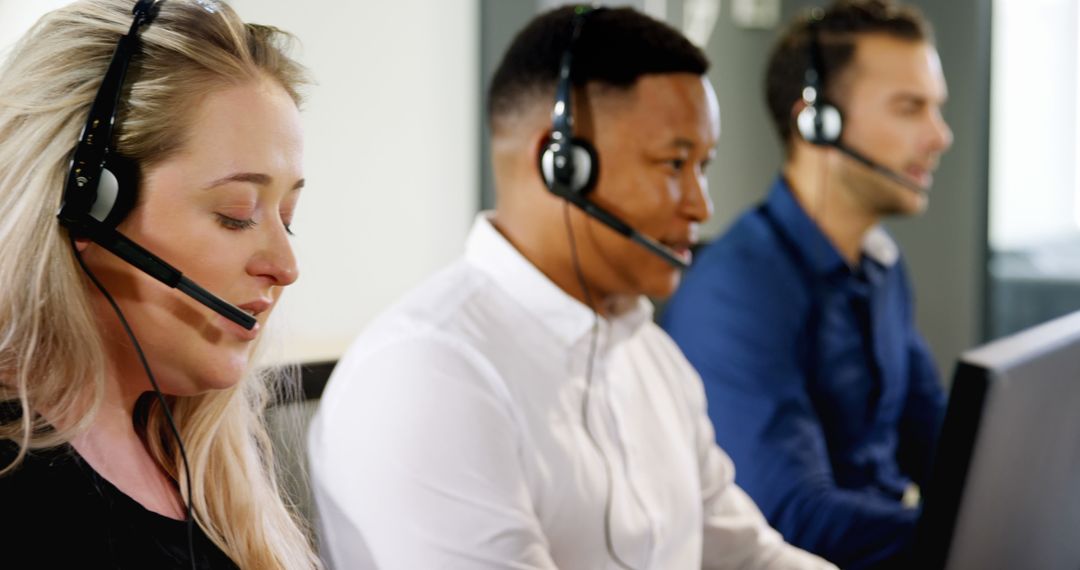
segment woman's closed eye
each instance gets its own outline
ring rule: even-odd
[[[254,227],[258,224],[254,219],[250,218],[242,219],[236,218],[219,213],[215,213],[220,225],[225,228],[231,230],[246,230]]]

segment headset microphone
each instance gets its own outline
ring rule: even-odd
[[[796,127],[803,139],[814,145],[834,148],[850,158],[897,183],[903,187],[920,195],[925,195],[927,190],[896,171],[877,162],[842,142],[843,126],[842,114],[836,106],[824,100],[824,87],[825,69],[819,33],[820,16],[811,16],[808,27],[809,63],[805,72],[804,83],[801,94],[804,105],[796,117]]]
[[[185,276],[177,269],[111,227],[92,219],[77,220],[65,217],[62,210],[60,221],[75,235],[88,238],[121,259],[172,288],[176,288],[190,297],[224,317],[249,330],[253,328],[256,321],[254,317],[209,292]]]
[[[925,195],[927,191],[926,189],[897,172],[883,165],[874,161],[868,157],[846,145],[838,141],[832,144],[832,146],[847,156],[904,187],[921,195]]]
[[[587,198],[587,194],[595,188],[599,167],[599,158],[594,146],[585,139],[574,137],[571,107],[571,94],[572,90],[571,71],[573,52],[586,18],[602,8],[579,7],[575,15],[573,32],[568,46],[561,59],[558,82],[556,88],[556,100],[552,115],[553,128],[549,139],[543,147],[539,157],[539,170],[547,188],[553,193],[579,208],[587,215],[645,248],[678,269],[688,269],[688,263],[672,249],[641,233],[612,213]]]
[[[154,0],[139,0],[133,11],[135,17],[128,34],[120,39],[74,152],[65,186],[62,205],[57,216],[60,222],[73,236],[88,238],[128,263],[169,286],[179,290],[220,315],[248,330],[253,329],[257,321],[251,315],[207,291],[186,277],[181,272],[114,229],[135,204],[139,180],[138,164],[112,152],[113,129],[125,76],[132,57],[138,47],[138,30],[154,18],[157,7]]]
[[[553,189],[554,192],[583,211],[588,215],[655,254],[659,256],[672,265],[681,269],[688,269],[688,264],[673,251],[655,240],[639,232],[608,211],[578,194],[562,192]]]

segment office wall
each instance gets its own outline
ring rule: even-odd
[[[490,132],[487,128],[485,112],[487,87],[505,51],[518,31],[535,15],[537,8],[534,0],[479,0],[480,22],[478,33],[480,37],[479,50],[479,72],[477,76],[477,87],[481,95],[476,102],[476,109],[480,114],[481,120],[477,125],[481,133],[481,145],[477,159],[478,170],[481,177],[481,192],[478,197],[480,208],[491,208],[495,203],[493,174],[490,159]]]

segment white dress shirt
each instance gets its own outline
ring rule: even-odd
[[[586,365],[595,315],[536,270],[481,214],[471,232],[463,259],[429,280],[376,320],[356,341],[334,370],[309,436],[312,479],[319,514],[324,557],[334,568],[431,569],[618,569],[605,544],[605,506],[610,492],[610,534],[615,555],[633,569],[762,568],[774,569],[833,568],[829,563],[785,544],[735,482],[732,462],[715,444],[700,379],[667,335],[651,321],[651,305],[643,297],[621,315],[601,321],[585,415]]]

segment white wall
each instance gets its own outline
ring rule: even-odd
[[[5,56],[14,42],[43,14],[58,7],[68,4],[71,0],[0,0],[0,57]]]
[[[288,289],[273,320],[283,342],[272,358],[281,362],[337,358],[365,323],[409,288],[457,256],[478,204],[479,62],[477,0],[367,0],[339,1],[235,0],[231,3],[245,20],[275,25],[293,33],[301,40],[297,54],[318,82],[309,90],[304,112],[306,186],[294,224],[294,244],[301,268],[301,279]],[[44,12],[67,3],[63,0],[0,0],[0,50],[4,50]]]
[[[280,361],[305,361],[338,357],[363,325],[417,282],[457,256],[479,202],[478,169],[479,98],[477,9],[475,0],[373,0],[333,1],[235,0],[231,3],[245,20],[276,25],[293,33],[301,40],[300,60],[309,67],[318,84],[310,89],[305,109],[305,173],[307,182],[294,225],[294,244],[301,266],[301,279],[286,292],[275,326],[288,330]]]

